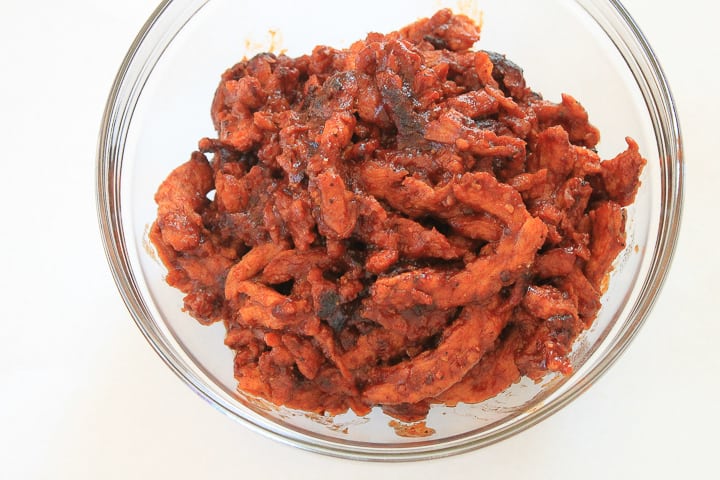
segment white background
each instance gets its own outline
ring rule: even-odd
[[[122,303],[105,262],[96,221],[94,189],[95,150],[102,111],[113,77],[132,39],[156,5],[149,0],[102,1],[0,0],[0,377],[0,479],[245,478],[381,479],[408,478],[718,478],[720,324],[718,195],[720,191],[720,124],[718,2],[696,0],[674,1],[628,0],[624,2],[654,47],[673,88],[684,132],[686,167],[686,198],[680,243],[670,275],[652,315],[627,352],[601,380],[575,402],[543,423],[499,444],[475,452],[445,459],[407,464],[358,463],[320,456],[277,443],[250,431],[211,408],[172,374],[145,342]]]

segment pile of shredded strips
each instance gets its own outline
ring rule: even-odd
[[[575,338],[594,321],[613,261],[625,245],[625,207],[634,200],[644,162],[634,141],[627,138],[628,148],[613,159],[602,161],[594,149],[600,137],[581,105],[567,94],[558,105],[527,88],[520,68],[498,53],[469,50],[479,38],[479,27],[466,17],[443,10],[389,35],[372,33],[343,51],[320,45],[309,55],[294,58],[266,53],[242,61],[224,73],[211,108],[218,137],[200,139],[199,150],[167,177],[156,194],[158,216],[149,235],[168,271],[167,282],[185,293],[185,310],[204,324],[223,321],[227,331],[225,344],[235,352],[234,373],[241,391],[293,408],[332,415],[350,410],[365,416],[375,405],[401,420],[423,419],[432,404],[475,403],[494,396],[524,376],[538,381],[549,372],[570,372],[568,356]]]

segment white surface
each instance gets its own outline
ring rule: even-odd
[[[3,150],[0,165],[0,295],[3,323],[0,332],[0,478],[104,479],[125,478],[312,478],[316,479],[455,478],[716,478],[720,355],[715,354],[720,333],[719,303],[715,279],[719,269],[717,204],[720,140],[717,130],[720,96],[713,90],[719,76],[718,2],[629,0],[624,2],[649,39],[665,68],[681,115],[687,165],[685,213],[680,243],[669,279],[651,317],[625,355],[596,385],[564,410],[534,428],[481,451],[435,461],[392,465],[345,461],[307,453],[264,438],[218,413],[178,380],[148,346],[133,323],[117,293],[102,252],[95,215],[94,170],[96,140],[105,100],[117,68],[134,36],[155,5],[152,1],[99,2],[78,0],[67,2],[4,0],[0,3],[0,138]]]

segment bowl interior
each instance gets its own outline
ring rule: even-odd
[[[139,319],[164,358],[192,386],[222,410],[248,422],[252,426],[307,447],[324,446],[339,454],[371,455],[375,452],[430,452],[494,438],[577,389],[578,384],[641,320],[634,314],[656,257],[660,222],[663,171],[655,129],[645,97],[623,56],[606,32],[582,5],[601,2],[582,2],[517,0],[511,3],[502,0],[385,2],[365,0],[362,5],[344,8],[333,2],[318,2],[309,7],[305,2],[279,1],[263,4],[234,0],[178,0],[167,5],[143,43],[148,59],[135,80],[136,90],[129,97],[131,105],[122,152],[119,202],[131,283],[146,311]],[[619,255],[601,311],[593,327],[581,336],[571,359],[576,372],[567,377],[549,377],[539,385],[524,379],[497,397],[477,405],[461,405],[455,408],[433,407],[425,423],[435,432],[422,438],[399,436],[390,419],[378,411],[360,419],[351,413],[329,419],[273,406],[237,393],[232,373],[233,353],[223,345],[223,325],[202,326],[182,311],[182,294],[164,283],[165,269],[157,259],[146,235],[157,211],[153,196],[159,184],[174,167],[187,160],[201,137],[215,135],[208,110],[221,73],[243,57],[269,49],[295,56],[310,52],[319,43],[343,48],[372,31],[389,32],[446,6],[483,21],[482,37],[476,48],[501,52],[524,69],[528,85],[548,99],[559,102],[561,93],[570,93],[582,103],[602,135],[598,150],[602,158],[610,158],[625,148],[625,136],[634,137],[648,161],[635,204],[628,209],[628,247]]]

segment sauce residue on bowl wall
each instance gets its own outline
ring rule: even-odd
[[[437,432],[432,428],[428,427],[424,421],[407,424],[396,420],[392,420],[387,424],[394,429],[396,434],[401,437],[412,438],[418,438],[429,437]]]

